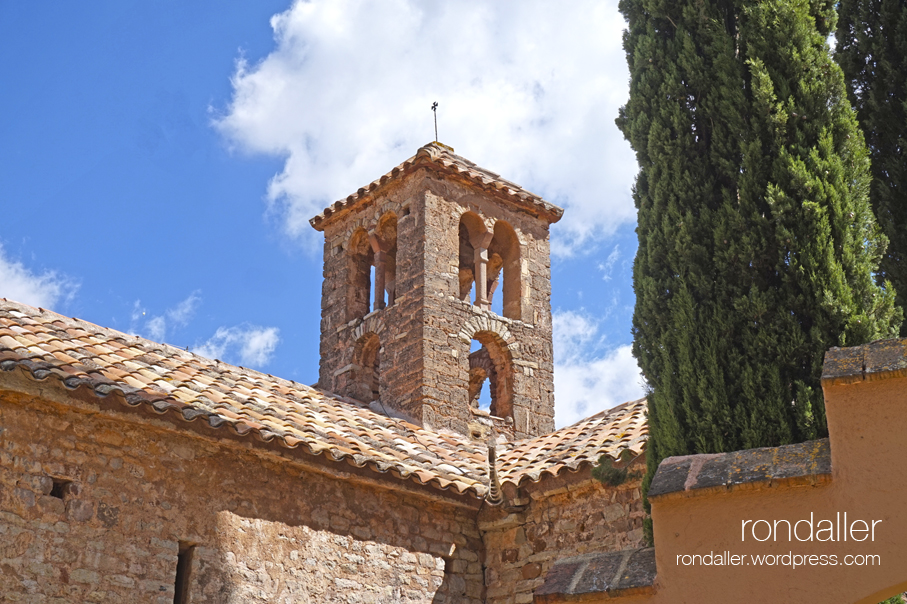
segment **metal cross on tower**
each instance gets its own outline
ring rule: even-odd
[[[437,110],[438,104],[437,102],[433,102],[431,108],[434,114],[435,139],[435,142],[438,142],[437,125]]]

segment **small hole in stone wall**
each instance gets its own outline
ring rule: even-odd
[[[56,478],[52,478],[52,487],[50,492],[50,496],[55,497],[59,499],[63,499],[68,492],[68,488],[72,481]]]
[[[410,215],[410,208],[411,207],[407,206],[403,208],[402,207],[401,216],[401,217],[405,217],[409,215]]]
[[[173,604],[185,604],[189,602],[190,573],[195,545],[185,542],[179,542],[179,547],[177,563]]]

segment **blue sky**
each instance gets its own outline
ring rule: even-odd
[[[635,215],[629,195],[636,162],[612,121],[626,97],[626,68],[620,44],[621,21],[614,2],[578,2],[567,9],[540,2],[461,3],[335,0],[331,2],[160,0],[154,2],[0,3],[0,208],[0,295],[306,383],[317,380],[321,268],[319,235],[306,222],[317,210],[386,172],[433,138],[431,102],[439,101],[439,138],[462,155],[567,208],[564,220],[553,227],[553,305],[555,313],[557,419],[559,426],[641,394],[638,372],[629,354]]]

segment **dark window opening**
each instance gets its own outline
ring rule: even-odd
[[[175,582],[174,598],[173,600],[174,604],[187,604],[189,601],[189,596],[190,576],[193,556],[195,545],[183,542],[179,542],[179,550],[177,558],[177,564]]]
[[[52,479],[53,484],[50,492],[50,496],[60,499],[63,499],[68,494],[71,481],[57,478]]]

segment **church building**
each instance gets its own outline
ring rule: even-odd
[[[641,483],[647,434],[645,400],[629,402],[555,431],[549,229],[564,211],[435,142],[370,184],[323,210],[310,224],[324,235],[319,380],[308,386],[8,300],[0,300],[0,593],[10,602],[295,603],[524,603],[574,601],[582,586],[564,572],[609,565],[611,596],[632,595],[637,585],[652,585],[653,551],[643,547]],[[603,454],[629,467],[629,480],[611,487],[592,478],[592,469]]]

